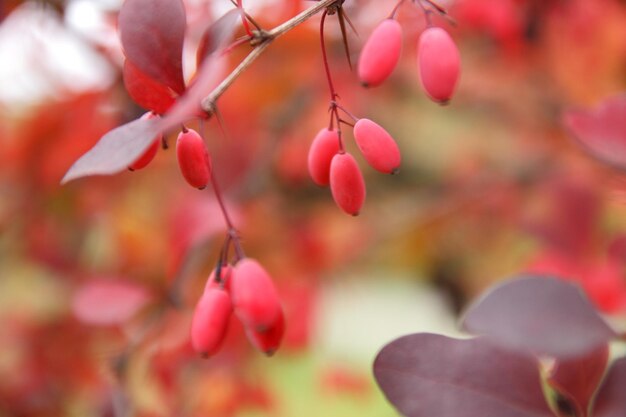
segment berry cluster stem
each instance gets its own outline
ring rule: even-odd
[[[215,107],[217,101],[221,96],[244,71],[260,56],[273,40],[293,29],[297,26],[306,21],[321,11],[339,2],[341,0],[320,0],[319,2],[290,19],[268,31],[258,30],[251,41],[254,45],[254,48],[234,70],[208,95],[201,101],[201,109],[209,115],[213,114]]]

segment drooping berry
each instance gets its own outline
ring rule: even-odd
[[[194,350],[206,357],[213,355],[219,350],[225,336],[232,311],[232,305],[231,300],[227,292],[219,288],[210,288],[203,293],[196,306],[192,320],[191,331],[191,341]]]
[[[285,329],[285,321],[283,312],[281,310],[280,314],[274,324],[264,331],[257,331],[253,329],[246,328],[245,332],[249,340],[254,347],[268,356],[272,356],[277,351],[280,346]]]
[[[353,131],[356,143],[367,162],[375,169],[383,173],[393,174],[398,172],[401,160],[400,151],[395,141],[388,132],[376,123],[368,119],[359,119],[355,125]]]
[[[210,179],[211,171],[211,162],[209,154],[205,144],[201,136],[194,129],[188,129],[179,134],[176,145],[177,157],[180,169],[182,174],[188,183],[195,188],[204,189],[207,185]]]
[[[394,19],[386,19],[379,24],[374,30],[366,42],[360,54],[358,66],[358,75],[361,82],[364,86],[369,87],[377,86],[381,84],[388,78],[395,68],[400,58],[402,47],[402,29],[400,24]]]
[[[163,135],[160,134],[155,137],[154,141],[141,156],[140,156],[131,164],[127,167],[131,171],[133,171],[141,169],[148,165],[155,157],[161,143]],[[156,114],[151,112],[147,112],[140,118],[145,120],[157,118],[160,117]]]
[[[423,31],[420,37],[418,45],[418,64],[421,83],[428,96],[434,101],[445,104],[449,101],[453,94],[458,81],[460,70],[460,53],[455,43],[448,33],[444,29],[437,27],[430,27]]]
[[[362,174],[356,161],[352,155],[348,153],[338,153],[333,158],[331,162],[330,173],[330,187],[333,198],[338,206],[347,213],[354,216],[358,215],[365,199],[366,194],[365,183]]]
[[[275,323],[282,311],[278,294],[273,282],[266,270],[255,260],[248,258],[244,258],[235,265],[230,280],[230,293],[232,298],[235,314],[245,326],[256,331],[263,332],[271,328]]]
[[[308,167],[309,173],[312,179],[317,185],[326,186],[329,184],[329,178],[330,166],[332,158],[339,150],[339,139],[337,131],[331,130],[324,128],[318,132],[310,146],[308,154]]]

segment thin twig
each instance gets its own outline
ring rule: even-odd
[[[201,101],[201,108],[210,115],[214,113],[215,104],[219,98],[246,69],[260,56],[273,40],[286,33],[315,15],[320,11],[336,3],[341,0],[321,0],[321,1],[285,22],[268,31],[256,31],[259,39],[254,48],[234,70],[207,96]]]

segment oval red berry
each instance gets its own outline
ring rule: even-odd
[[[368,119],[360,119],[355,125],[353,131],[356,143],[364,157],[370,166],[383,173],[393,174],[398,172],[401,161],[401,157],[399,149],[395,141],[388,132],[376,123]]]
[[[308,170],[312,179],[317,185],[326,186],[329,184],[329,174],[331,161],[333,157],[339,150],[339,139],[337,131],[331,130],[324,128],[318,132],[310,146],[308,154]]]
[[[358,66],[358,75],[361,82],[365,87],[377,86],[381,84],[388,78],[395,68],[400,58],[402,47],[402,29],[400,24],[394,19],[386,19],[375,28],[366,42],[360,54]]]
[[[181,132],[178,137],[176,147],[178,163],[183,176],[190,185],[196,188],[202,189],[206,187],[209,181],[211,173],[211,163],[209,153],[201,136],[194,129],[189,129],[185,132]]]
[[[280,314],[274,323],[269,328],[262,332],[252,329],[246,328],[246,334],[250,342],[254,347],[268,356],[272,356],[279,348],[285,331],[285,321],[283,312],[281,310]]]
[[[418,47],[418,64],[421,83],[428,96],[433,100],[442,103],[447,103],[452,96],[457,84],[460,72],[460,56],[459,51],[454,41],[446,31],[437,27],[429,27],[420,36]]]
[[[230,278],[230,293],[232,298],[235,314],[245,326],[256,331],[266,331],[273,326],[282,311],[278,294],[271,278],[264,268],[255,260],[248,258],[244,258],[236,264]]]
[[[331,161],[330,176],[330,187],[333,198],[338,206],[347,213],[354,216],[358,215],[364,202],[366,194],[364,179],[356,161],[352,155],[347,152],[342,154],[336,154]]]
[[[209,288],[201,297],[196,306],[192,320],[191,331],[191,340],[193,349],[199,353],[206,357],[213,355],[218,351],[225,337],[232,310],[232,305],[231,300],[227,292],[219,288]]]

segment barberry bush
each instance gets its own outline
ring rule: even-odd
[[[125,0],[115,4],[75,0],[71,2],[1,2],[0,61],[4,63],[0,96],[0,196],[0,341],[0,415],[360,415],[396,415],[396,410],[410,416],[480,415],[621,416],[623,318],[625,313],[623,178],[625,155],[624,77],[626,12],[622,2],[483,0],[280,0],[269,2],[214,0]],[[450,321],[464,312],[463,327],[471,341],[439,336],[431,318]],[[538,277],[506,283],[466,308],[490,283],[515,274]],[[459,383],[448,391],[435,383],[446,377]],[[51,47],[67,37],[79,46]],[[93,58],[81,74],[79,56]],[[428,332],[389,342],[401,334],[423,331]],[[72,50],[56,65],[55,52]]]

